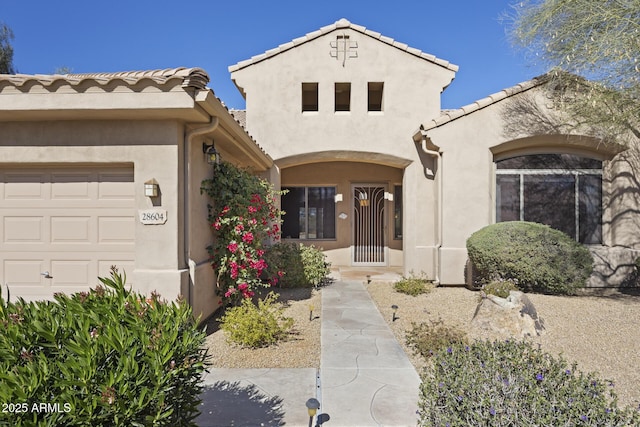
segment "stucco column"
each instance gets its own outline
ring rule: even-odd
[[[438,234],[436,225],[437,217],[437,203],[436,198],[437,180],[427,178],[422,162],[413,162],[404,170],[403,185],[403,235],[404,275],[417,275],[424,274],[430,279],[437,279],[437,252]]]

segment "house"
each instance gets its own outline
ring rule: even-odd
[[[453,80],[459,67],[343,19],[230,67],[231,78],[246,99],[246,127],[272,157],[280,172],[280,186],[289,192],[282,197],[284,239],[322,247],[333,265],[402,267],[406,274],[422,272],[444,285],[460,285],[468,281],[466,239],[477,230],[496,221],[525,220],[546,223],[590,246],[600,262],[591,285],[620,285],[632,271],[640,246],[640,199],[638,191],[636,152],[616,143],[605,144],[595,137],[573,131],[564,134],[544,125],[534,111],[519,111],[517,106],[530,105],[550,115],[553,111],[541,78],[512,87],[454,111],[441,111],[440,95]]]
[[[590,247],[598,262],[591,286],[624,286],[637,273],[635,265],[640,249],[640,184],[637,179],[640,157],[637,149],[613,142],[605,143],[586,132],[564,131],[544,120],[554,115],[553,103],[539,77],[455,110],[441,111],[440,95],[454,79],[458,66],[343,19],[230,67],[231,77],[246,99],[246,111],[229,111],[207,86],[210,77],[199,67],[119,73],[51,75],[0,75],[0,283],[25,299],[51,298],[55,292],[84,291],[115,264],[127,274],[128,283],[141,293],[156,291],[169,300],[182,295],[205,317],[217,309],[216,280],[206,248],[214,239],[207,218],[209,200],[199,193],[202,180],[212,177],[211,154],[255,171],[286,192],[281,198],[283,240],[321,246],[333,266],[387,266],[417,274],[423,273],[443,285],[462,285],[469,279],[465,241],[474,231],[498,221],[527,220],[550,224]]]
[[[167,300],[182,295],[193,305],[194,312],[206,316],[219,306],[214,287],[215,279],[206,248],[213,238],[207,220],[207,199],[200,194],[201,181],[213,175],[205,151],[214,147],[224,159],[268,175],[274,166],[272,160],[245,131],[207,86],[210,77],[200,68],[178,68],[163,70],[101,74],[39,75],[0,75],[0,278],[5,298],[7,285],[13,299],[18,296],[28,299],[51,298],[55,292],[77,292],[97,284],[97,276],[106,277],[112,264],[127,274],[127,281],[139,292],[148,293],[156,289]]]

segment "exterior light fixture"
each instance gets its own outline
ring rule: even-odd
[[[398,318],[396,314],[399,307],[395,304],[391,306],[392,310],[393,310],[392,321],[393,323]]]
[[[215,142],[210,145],[205,144],[207,143],[203,143],[202,146],[203,153],[206,154],[206,159],[208,164],[211,165],[215,165],[220,163],[220,155],[215,148]]]
[[[306,403],[306,406],[308,410],[309,418],[309,427],[312,427],[313,422],[313,418],[316,414],[318,409],[320,408],[320,404],[318,400],[314,398],[309,398]]]
[[[313,317],[314,305],[310,304],[309,307],[309,321],[312,321],[313,319]]]
[[[372,279],[371,280],[371,275],[366,275],[367,280],[367,284],[370,284]]]
[[[144,195],[147,197],[158,197],[159,193],[159,185],[155,179],[153,179],[144,183]]]

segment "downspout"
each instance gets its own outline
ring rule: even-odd
[[[212,116],[209,124],[200,128],[196,128],[186,132],[185,137],[183,151],[183,163],[184,173],[183,191],[184,197],[183,207],[184,237],[184,257],[185,263],[188,267],[191,280],[195,277],[195,270],[197,263],[191,257],[190,242],[189,199],[189,188],[191,180],[191,175],[190,158],[192,141],[195,137],[207,134],[216,130],[219,125],[219,121],[218,117]],[[191,285],[189,282],[187,300],[193,306],[191,291]]]
[[[440,281],[441,266],[440,257],[440,251],[442,246],[443,236],[442,217],[443,219],[443,205],[442,201],[443,187],[443,171],[441,170],[443,163],[441,160],[442,153],[440,151],[432,150],[427,147],[427,142],[429,139],[424,130],[421,130],[421,148],[424,153],[434,158],[435,165],[435,169],[439,171],[437,190],[437,201],[434,212],[438,229],[436,233],[438,239],[435,246],[434,258],[434,264],[436,272],[434,281],[439,287]]]

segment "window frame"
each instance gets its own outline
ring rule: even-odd
[[[581,222],[580,212],[581,188],[581,177],[588,176],[595,176],[600,178],[600,201],[599,208],[600,216],[598,220],[600,228],[598,242],[592,243],[582,243],[586,245],[600,245],[603,241],[603,231],[602,182],[603,170],[602,166],[599,168],[551,168],[547,169],[541,168],[521,168],[499,169],[497,164],[501,161],[516,157],[535,156],[539,154],[525,154],[495,161],[496,168],[495,171],[495,215],[494,217],[496,222],[502,222],[499,218],[501,207],[501,198],[498,193],[498,176],[505,175],[517,177],[519,212],[519,220],[524,222],[526,200],[525,202],[525,176],[540,176],[551,175],[569,176],[573,177],[574,219],[574,235],[570,237],[581,243],[581,230],[580,226]],[[576,157],[589,158],[585,156],[572,155]]]
[[[301,82],[301,109],[302,113],[317,113],[319,110],[319,82]],[[306,103],[307,97],[305,94],[308,94],[311,93],[311,98],[314,98],[313,94],[315,94],[315,104],[311,103]]]
[[[367,111],[370,113],[382,113],[384,110],[384,82],[367,82]],[[379,103],[375,104],[377,108],[372,109],[372,95],[379,93]]]
[[[304,189],[304,200],[305,220],[304,224],[305,228],[304,233],[305,237],[291,237],[282,236],[282,240],[321,241],[319,240],[329,241],[333,241],[337,240],[337,207],[335,201],[335,195],[338,194],[337,189],[337,185],[286,185],[281,187],[282,191],[293,188],[300,189]],[[330,201],[333,205],[332,216],[333,214],[333,237],[316,237],[310,238],[309,235],[309,188],[320,188],[325,189],[330,188],[334,190],[334,198]],[[284,228],[284,223],[287,213],[284,214],[283,219],[282,228]],[[298,230],[298,236],[302,233],[303,230]]]
[[[334,82],[334,113],[349,113],[351,110],[351,82]],[[338,94],[343,92],[347,92],[348,103],[347,101],[346,105],[341,98],[343,97]]]

